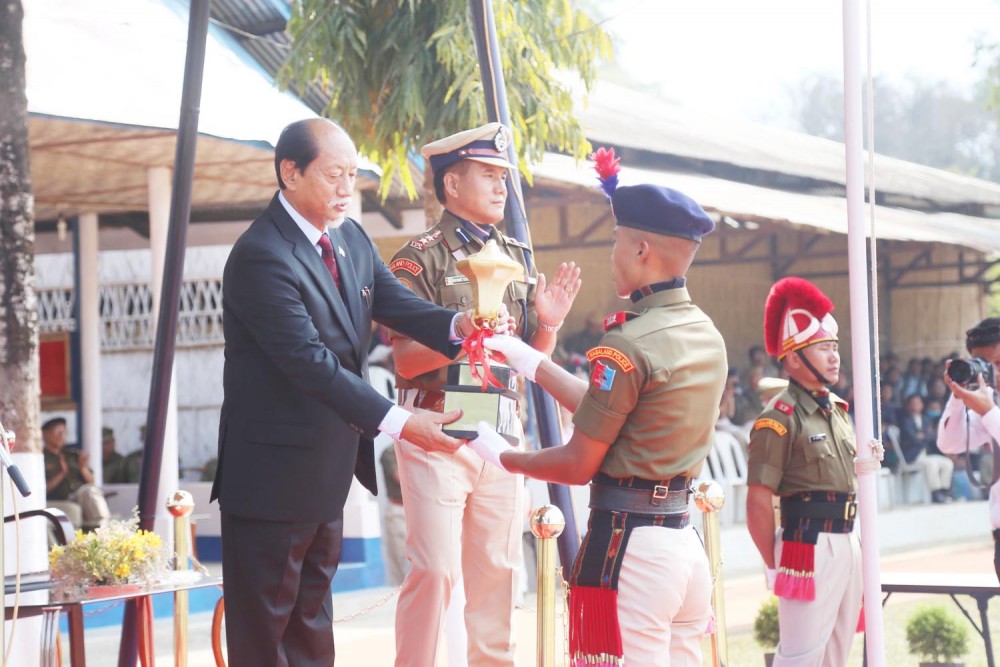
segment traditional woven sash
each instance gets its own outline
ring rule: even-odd
[[[599,509],[592,509],[588,523],[588,529],[573,567],[569,597],[569,650],[571,667],[619,667],[625,664],[617,608],[618,578],[631,531],[636,527],[659,526],[670,528],[682,528],[688,525],[689,515],[686,511],[678,514],[640,514]],[[686,490],[691,480],[681,477],[655,482],[634,478],[618,479],[599,474],[593,481],[594,485],[616,486],[649,489],[651,493],[656,486],[666,487],[672,491]]]
[[[774,594],[781,598],[811,601],[815,599],[815,547],[820,533],[852,533],[856,509],[855,494],[834,492],[804,492],[781,498],[782,553],[774,588]]]

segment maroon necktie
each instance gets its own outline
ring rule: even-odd
[[[339,271],[333,252],[332,244],[327,234],[323,233],[318,242],[322,252],[322,258],[338,289],[341,290],[341,283]]]

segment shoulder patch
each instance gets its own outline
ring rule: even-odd
[[[409,245],[418,250],[424,250],[424,249],[442,237],[442,230],[438,229],[411,241]]]
[[[775,401],[774,408],[777,410],[787,415],[792,415],[794,408],[794,406],[781,400]]]
[[[756,431],[766,428],[772,430],[780,436],[784,436],[787,432],[787,427],[776,420],[768,418],[759,418],[754,423],[753,430]]]
[[[404,278],[397,277],[398,280],[408,288],[412,291],[413,291],[413,285],[408,279]]]
[[[615,370],[609,367],[601,361],[596,361],[593,366],[593,370],[590,378],[591,382],[598,390],[605,391],[610,391],[616,374]]]
[[[587,352],[586,356],[589,362],[593,363],[597,359],[607,359],[617,364],[627,374],[631,372],[635,369],[635,365],[625,354],[614,348],[606,346],[600,346],[591,349]]]
[[[399,258],[391,262],[389,266],[390,271],[395,272],[399,270],[408,272],[415,276],[419,275],[423,271],[423,267],[419,264],[409,259],[403,258]]]

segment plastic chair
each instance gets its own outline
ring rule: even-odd
[[[895,425],[887,425],[884,429],[885,441],[891,446],[897,457],[899,464],[895,473],[896,485],[899,491],[898,497],[902,503],[914,502],[924,504],[929,503],[931,498],[924,467],[916,463],[907,463],[903,454],[899,441],[899,427]],[[910,497],[916,497],[917,501],[911,501]]]

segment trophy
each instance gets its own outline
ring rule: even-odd
[[[457,262],[455,267],[469,279],[473,292],[473,307],[477,326],[481,327],[462,344],[468,354],[464,360],[449,365],[447,372],[447,384],[442,387],[445,393],[444,413],[459,408],[464,412],[459,420],[444,427],[445,433],[458,438],[468,439],[477,437],[477,424],[482,420],[495,427],[496,431],[512,444],[517,446],[520,427],[517,411],[518,397],[516,376],[510,367],[492,360],[481,341],[492,334],[492,327],[497,325],[504,294],[509,284],[523,275],[524,270],[521,264],[502,253],[495,241],[489,240],[481,251]]]

